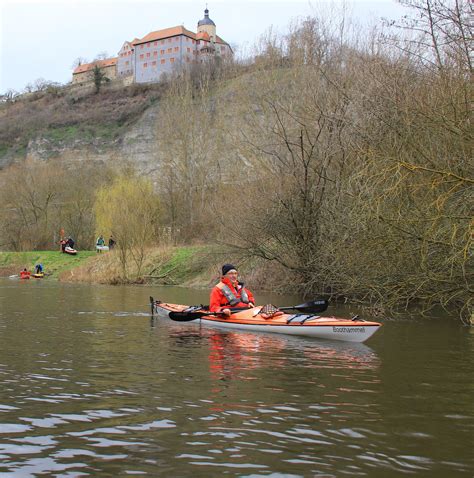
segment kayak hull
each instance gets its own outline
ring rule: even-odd
[[[371,322],[358,319],[354,320],[335,317],[325,317],[314,315],[277,313],[273,318],[260,315],[260,307],[255,307],[241,312],[231,314],[228,318],[216,315],[209,315],[190,321],[202,325],[228,329],[236,329],[257,332],[275,333],[352,342],[363,342],[369,339],[379,328],[381,324],[377,322]],[[167,315],[171,312],[181,312],[189,310],[187,306],[163,303],[156,300],[153,305],[154,311]]]
[[[248,324],[244,325],[236,323],[203,319],[199,319],[202,324],[212,326],[229,329],[243,329],[258,332],[277,333],[291,335],[355,342],[364,342],[370,338],[377,330],[381,324],[347,324],[351,321],[338,319],[336,324],[335,322],[329,323],[295,325],[259,324]]]

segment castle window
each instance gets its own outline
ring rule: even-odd
[[[153,61],[152,64],[152,66],[156,66],[157,62],[155,61]]]
[[[140,54],[140,59],[144,59],[144,54]]]
[[[160,53],[162,56],[165,52],[166,51],[162,49],[161,51],[160,49]]]
[[[173,63],[174,63],[175,59],[173,56],[171,59],[170,57],[170,62]]]
[[[147,58],[149,58],[151,54],[149,52],[146,54]]]
[[[157,46],[158,42],[156,40],[154,43],[154,46]]]
[[[140,48],[143,49],[144,47],[143,43],[142,45],[141,43]]]
[[[179,47],[175,47],[174,50],[176,52],[180,51],[179,50]]]
[[[161,59],[161,64],[164,64],[166,61],[166,59]]]
[[[144,63],[143,67],[144,65],[144,68],[146,68],[148,67],[148,63]]]
[[[171,53],[172,52],[172,48],[168,48],[167,51],[167,53]]]
[[[188,46],[187,48],[187,52],[190,52],[191,50]]]
[[[156,57],[158,53],[157,51],[154,51],[153,54],[154,57]]]

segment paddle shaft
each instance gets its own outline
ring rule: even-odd
[[[175,321],[190,321],[199,319],[206,316],[218,316],[227,315],[222,312],[198,311],[188,311],[190,312],[182,311],[172,311],[168,313],[169,318]],[[240,312],[244,310],[249,310],[246,308],[228,308],[232,312]]]

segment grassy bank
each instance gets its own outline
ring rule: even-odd
[[[83,282],[108,284],[127,283],[148,283],[172,285],[206,286],[218,277],[218,272],[222,261],[229,262],[228,254],[218,246],[201,246],[159,247],[149,248],[146,252],[146,258],[140,273],[131,257],[127,261],[125,274],[118,251],[113,251],[99,254],[93,251],[80,251],[75,257],[55,251],[0,252],[0,276],[6,277],[15,274],[26,268],[33,272],[35,264],[42,263],[47,277],[52,279],[70,282]]]
[[[0,252],[0,277],[6,277],[20,272],[24,267],[33,272],[35,264],[42,263],[48,279],[70,282],[82,282],[108,284],[145,283],[161,285],[179,285],[199,288],[212,286],[219,278],[222,264],[232,262],[238,267],[248,286],[255,290],[271,290],[279,292],[288,292],[288,281],[284,280],[285,275],[273,264],[244,260],[231,251],[221,246],[211,245],[200,245],[196,246],[164,247],[151,247],[146,252],[146,258],[139,274],[136,265],[130,257],[127,262],[125,275],[118,251],[99,253],[92,251],[80,251],[75,257],[55,251]]]
[[[108,284],[129,283],[147,283],[167,285],[184,285],[198,287],[206,287],[218,274],[219,267],[217,261],[222,261],[221,257],[225,257],[225,253],[215,246],[201,245],[199,246],[162,247],[151,247],[147,249],[144,262],[140,271],[130,255],[126,263],[125,272],[118,251],[96,254],[96,257],[80,264],[76,267],[61,274],[60,279],[65,281],[76,282],[88,282]]]
[[[30,251],[26,252],[0,252],[0,277],[10,276],[18,273],[25,268],[33,273],[35,265],[39,263],[43,264],[45,273],[48,278],[57,279],[64,273],[80,266],[88,261],[95,256],[95,252],[89,251],[81,251],[75,256],[73,256],[56,251]]]

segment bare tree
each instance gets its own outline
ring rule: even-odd
[[[72,69],[76,69],[79,65],[80,66],[84,64],[86,64],[89,62],[86,58],[82,57],[79,57],[75,59],[71,67]]]

